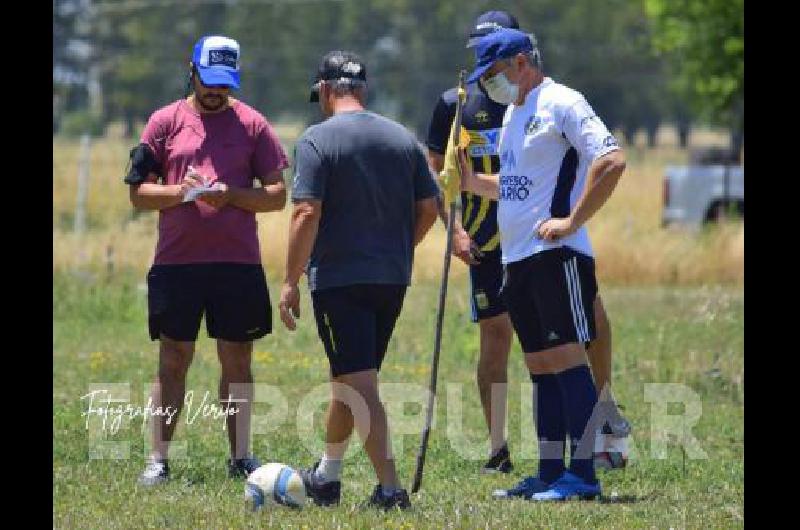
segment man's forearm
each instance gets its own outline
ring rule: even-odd
[[[264,212],[282,210],[286,203],[286,190],[283,181],[277,183],[271,184],[256,188],[239,188],[229,187],[229,204],[251,212]]]
[[[296,285],[299,281],[312,252],[318,230],[319,218],[308,210],[300,206],[296,206],[292,214],[287,255],[285,283]]]
[[[448,210],[449,205],[445,205],[441,195],[441,194],[437,196],[437,203],[438,215],[446,229],[448,226],[449,219]],[[459,212],[460,208],[458,204],[455,205],[456,213],[454,227],[454,233],[464,230],[459,216]]]
[[[136,209],[143,210],[160,210],[172,207],[182,203],[183,198],[180,185],[164,185],[151,182],[145,182],[141,184],[131,186],[130,191],[130,198],[131,202]]]
[[[607,156],[599,158],[592,163],[587,174],[587,184],[571,215],[573,224],[576,228],[582,226],[600,209],[610,196],[617,184],[625,168],[625,160],[620,153],[613,156]]]
[[[437,204],[434,198],[428,200],[418,201],[415,208],[415,219],[414,226],[413,245],[415,246],[422,241],[427,233],[435,222],[437,215]]]
[[[499,200],[499,174],[493,174],[475,173],[469,178],[465,179],[464,184],[465,190],[484,197],[495,200]]]

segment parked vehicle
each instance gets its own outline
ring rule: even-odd
[[[704,223],[716,221],[722,217],[744,217],[744,194],[743,169],[738,155],[732,156],[728,151],[717,149],[707,149],[693,152],[688,166],[668,166],[665,170],[665,177],[663,183],[663,204],[662,225],[677,223],[699,226]]]

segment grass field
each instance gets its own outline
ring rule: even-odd
[[[508,437],[516,467],[510,477],[488,477],[477,474],[489,445],[474,378],[478,346],[477,327],[469,322],[466,267],[454,259],[444,327],[436,421],[429,448],[424,483],[409,512],[384,514],[359,508],[376,482],[363,450],[354,442],[345,464],[342,506],[331,510],[310,506],[300,512],[276,508],[253,514],[244,509],[243,483],[225,477],[227,442],[222,420],[186,411],[179,421],[175,439],[185,443],[183,456],[173,453],[172,480],[158,489],[142,490],[135,485],[147,452],[148,431],[139,419],[123,422],[118,432],[103,431],[97,417],[86,423],[87,400],[80,398],[95,388],[113,385],[137,406],[144,405],[157,364],[157,345],[147,338],[145,272],[153,257],[156,215],[132,215],[122,178],[130,142],[111,136],[93,143],[87,211],[88,231],[80,236],[72,233],[79,151],[77,142],[56,137],[53,147],[53,332],[54,528],[223,528],[262,527],[301,528],[735,528],[743,526],[743,276],[744,224],[738,221],[697,231],[660,228],[663,165],[685,162],[686,154],[668,143],[656,150],[627,147],[629,167],[609,203],[590,224],[602,294],[613,327],[615,392],[634,428],[634,451],[627,471],[601,474],[605,495],[601,501],[552,505],[493,501],[489,493],[535,471],[536,449],[531,416],[531,385],[516,341],[509,366]],[[296,333],[287,332],[274,314],[275,333],[255,343],[253,370],[261,391],[286,398],[282,403],[256,402],[253,447],[258,458],[306,468],[321,454],[323,403],[313,401],[314,391],[326,393],[327,363],[312,320],[307,290],[303,284],[303,315]],[[410,487],[424,411],[420,405],[428,380],[444,231],[439,223],[417,250],[414,277],[381,374],[401,480]],[[701,414],[691,430],[706,458],[691,458],[672,440],[663,456],[657,450],[664,438],[663,417],[691,410],[692,404],[652,402],[658,390],[676,400],[687,393],[698,398]],[[282,273],[289,211],[259,215],[261,250],[274,302]],[[187,385],[196,408],[206,392],[215,401],[219,368],[214,346],[202,330]],[[278,128],[289,153],[298,131]],[[112,455],[109,441],[125,452]]]
[[[478,343],[476,327],[470,324],[465,279],[454,281],[450,290],[443,340],[438,407],[421,493],[412,497],[413,511],[385,514],[359,509],[376,481],[364,453],[354,443],[344,470],[343,504],[335,509],[309,507],[300,512],[276,508],[253,514],[244,510],[242,482],[226,479],[224,471],[227,443],[221,419],[199,417],[189,425],[186,413],[179,422],[175,439],[186,441],[186,458],[173,461],[173,481],[147,492],[134,486],[144,460],[146,434],[139,419],[124,423],[116,435],[107,434],[107,440],[128,442],[128,459],[89,458],[95,444],[86,425],[87,401],[79,399],[94,385],[125,384],[133,403],[142,406],[156,367],[157,347],[146,335],[146,297],[137,274],[119,274],[110,278],[54,274],[54,528],[232,528],[269,526],[291,528],[508,528],[520,527],[643,528],[720,528],[743,527],[743,297],[739,289],[716,287],[688,288],[608,288],[602,293],[613,324],[615,347],[614,377],[617,395],[634,426],[634,452],[628,470],[601,474],[605,496],[602,501],[539,506],[522,501],[499,503],[490,498],[491,489],[509,484],[535,470],[535,447],[530,424],[530,388],[518,346],[515,342],[509,368],[509,438],[517,467],[511,477],[486,477],[475,473],[488,446],[473,375]],[[254,381],[275,386],[286,399],[286,416],[265,424],[262,433],[252,435],[255,454],[263,460],[308,467],[318,455],[323,404],[314,409],[313,435],[298,430],[296,417],[304,396],[326,380],[327,364],[309,315],[308,294],[303,290],[303,319],[294,335],[280,327],[255,345]],[[437,290],[436,282],[424,281],[411,287],[382,372],[382,382],[427,386]],[[691,429],[707,459],[685,458],[678,445],[670,444],[665,458],[655,458],[650,444],[660,436],[654,414],[658,404],[645,401],[648,383],[680,383],[701,399],[702,415]],[[409,486],[423,417],[420,405],[407,405],[389,416],[396,436],[404,444],[396,454],[401,480]],[[214,401],[219,368],[213,345],[202,333],[186,387],[198,397],[208,391]],[[258,403],[253,414],[267,416],[275,411],[269,403]],[[397,387],[383,399],[397,404]],[[669,414],[680,414],[681,405],[669,405]],[[461,421],[464,433],[448,436]],[[398,429],[413,433],[401,437]],[[275,297],[275,278],[270,278]]]

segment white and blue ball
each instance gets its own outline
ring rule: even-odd
[[[265,505],[275,504],[298,508],[302,507],[306,501],[306,492],[302,478],[297,471],[287,465],[279,463],[269,463],[259,467],[248,476],[245,485],[245,498],[254,511]]]

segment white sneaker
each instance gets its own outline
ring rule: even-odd
[[[144,471],[143,471],[138,480],[138,484],[142,486],[152,486],[166,482],[169,478],[169,468],[167,460],[161,460],[150,457]]]

